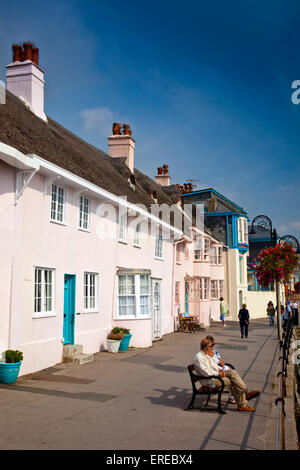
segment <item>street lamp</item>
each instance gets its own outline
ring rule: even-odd
[[[270,218],[264,215],[259,215],[253,219],[251,229],[249,234],[253,234],[257,233],[253,227],[257,227],[261,231],[270,231],[270,246],[273,247],[277,244],[277,234],[276,229],[273,229],[272,222]],[[280,291],[280,285],[278,281],[276,281],[276,292],[277,314],[277,323],[278,339],[281,340],[281,314]]]

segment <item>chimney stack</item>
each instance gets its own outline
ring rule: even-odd
[[[115,158],[122,157],[126,159],[126,163],[132,173],[134,173],[134,158],[135,142],[132,136],[132,132],[130,127],[128,124],[114,123],[113,126],[113,135],[108,137],[108,152],[111,157]],[[123,128],[123,133],[121,132]]]
[[[32,112],[45,121],[47,121],[47,118],[44,112],[44,72],[39,66],[39,52],[38,48],[34,47],[32,43],[23,43],[23,47],[17,44],[13,44],[13,62],[6,66],[7,71],[6,73],[7,89],[16,96],[24,100]]]
[[[156,183],[162,186],[170,186],[170,181],[171,179],[169,175],[168,169],[168,165],[164,164],[162,167],[158,167],[158,172],[155,178]]]

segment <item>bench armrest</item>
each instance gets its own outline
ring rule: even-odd
[[[217,375],[203,376],[199,376],[195,374],[192,375],[198,380],[216,379],[220,381],[222,386],[225,387],[224,381],[223,381],[222,377],[221,377]]]
[[[234,370],[235,370],[235,367],[229,363],[225,363],[225,365],[229,367]]]

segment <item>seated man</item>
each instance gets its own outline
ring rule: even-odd
[[[248,405],[247,401],[256,397],[261,393],[257,390],[246,393],[247,389],[246,385],[236,371],[231,369],[225,370],[220,366],[216,362],[210,355],[212,351],[212,347],[210,341],[206,339],[202,339],[200,346],[200,351],[194,356],[193,363],[197,375],[204,376],[218,375],[223,379],[225,386],[229,386],[237,404],[237,410],[251,412],[256,410]],[[203,387],[218,388],[221,386],[221,382],[216,379],[203,379],[199,381]]]
[[[213,349],[212,350],[211,354],[209,354],[217,363],[217,365],[221,367],[224,370],[229,370],[229,367],[225,365],[225,364],[221,357],[219,352],[215,349],[214,350],[215,342],[214,337],[210,335],[207,335],[205,339],[206,339],[211,342],[210,343]],[[228,402],[235,405],[236,404],[237,404],[235,400],[233,395],[230,393],[228,400]]]

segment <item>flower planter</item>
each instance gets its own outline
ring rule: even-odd
[[[0,363],[0,382],[6,384],[10,384],[15,383],[18,377],[19,372],[22,361],[17,363]]]
[[[109,352],[114,353],[118,353],[121,341],[122,340],[113,340],[107,339],[108,351]]]
[[[121,351],[127,351],[129,346],[130,340],[132,336],[132,334],[126,334],[123,336],[123,340],[122,338],[119,349]]]

